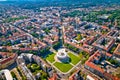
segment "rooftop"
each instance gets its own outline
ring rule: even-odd
[[[9,70],[5,69],[0,71],[0,76],[3,72],[4,73],[6,80],[13,80],[13,79]]]
[[[120,43],[115,50],[114,53],[115,54],[120,55]]]

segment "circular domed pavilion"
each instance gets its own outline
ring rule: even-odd
[[[56,53],[56,57],[57,61],[67,63],[65,62],[69,62],[69,56],[68,56],[66,51],[63,47],[62,49],[59,49],[57,55]]]

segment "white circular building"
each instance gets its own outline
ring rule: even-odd
[[[64,49],[59,49],[57,54],[56,55],[57,61],[62,62],[66,62],[64,63],[69,62],[69,58],[65,49],[63,48]]]

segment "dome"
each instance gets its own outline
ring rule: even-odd
[[[59,49],[57,54],[56,55],[58,61],[63,62],[69,62],[69,58],[65,49]]]

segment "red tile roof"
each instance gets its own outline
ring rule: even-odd
[[[86,65],[92,68],[93,69],[94,69],[100,72],[100,73],[104,73],[104,70],[96,65],[92,62],[87,61],[85,64]]]
[[[57,76],[54,72],[53,77],[49,78],[48,80],[57,80]]]
[[[112,54],[106,52],[106,56],[111,57],[112,57]]]
[[[17,54],[13,54],[7,58],[3,59],[0,63],[1,64],[3,64],[12,60],[17,56]]]
[[[103,75],[107,77],[109,79],[116,80],[120,80],[120,78],[117,77],[110,74],[106,72],[103,74]]]
[[[110,29],[106,26],[102,26],[103,29],[108,29],[108,30]]]
[[[98,52],[100,51],[96,51],[88,60],[88,61],[85,62],[85,66],[86,65],[92,68],[93,69],[94,69],[102,73],[104,73],[104,70],[95,64],[93,62],[95,58],[96,60],[97,56],[101,56],[102,55]]]
[[[103,74],[106,78],[114,80],[120,80],[120,79],[104,71],[105,70],[93,63],[94,58],[95,60],[97,56],[101,56],[101,53],[98,51],[96,51],[85,63],[85,65],[89,66],[89,67],[98,71]],[[106,53],[103,55],[111,57],[112,55],[113,54]]]
[[[69,80],[74,80],[74,76],[81,70],[79,69],[73,73],[69,78]]]
[[[115,48],[114,54],[120,55],[120,45],[119,43],[116,49]]]

